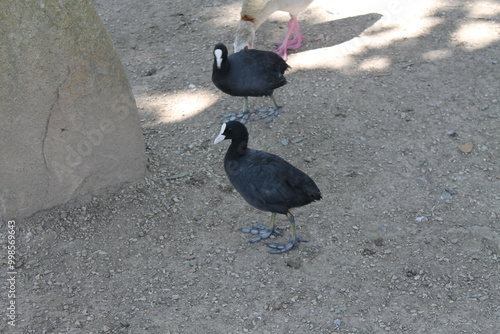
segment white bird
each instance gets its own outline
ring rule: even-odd
[[[264,21],[272,14],[277,11],[284,11],[289,13],[291,18],[288,24],[286,35],[284,41],[278,45],[278,49],[274,51],[285,60],[287,59],[287,49],[297,49],[301,46],[304,36],[300,34],[297,18],[298,14],[305,10],[313,0],[243,0],[241,14],[241,18],[237,26],[234,45],[234,52],[239,52],[240,50],[253,48],[255,36],[255,32]],[[293,39],[290,39],[293,32]]]

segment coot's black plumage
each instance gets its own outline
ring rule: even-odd
[[[228,50],[224,44],[220,43],[214,47],[214,62],[213,67],[212,80],[216,87],[228,94],[234,96],[240,96],[244,97],[244,103],[242,119],[243,124],[249,117],[251,112],[248,109],[248,96],[270,96],[273,103],[273,109],[259,111],[264,113],[261,118],[268,117],[267,123],[271,121],[277,116],[279,108],[273,96],[274,89],[281,87],[287,83],[284,73],[289,67],[287,63],[279,56],[273,52],[251,49],[242,51],[228,56]],[[230,114],[229,117],[236,115]]]
[[[268,227],[254,222],[254,229],[243,228],[241,231],[260,235],[249,241],[256,242],[268,237],[273,233],[279,234],[275,229],[275,217],[277,213],[284,214],[288,216],[291,226],[291,237],[288,244],[283,245],[273,244],[267,244],[273,249],[270,253],[281,253],[289,250],[296,244],[304,240],[296,236],[294,217],[290,212],[291,208],[302,206],[321,199],[320,191],[312,179],[306,174],[290,164],[280,157],[273,154],[248,148],[248,131],[244,125],[236,121],[231,121],[222,125],[221,132],[214,142],[216,144],[225,139],[232,139],[231,144],[224,158],[224,167],[229,181],[248,203],[261,210],[272,212],[271,221]]]

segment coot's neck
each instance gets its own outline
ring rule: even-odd
[[[232,159],[236,159],[247,154],[248,150],[247,144],[248,140],[248,139],[245,140],[241,139],[233,139],[229,148],[226,155],[227,157]]]

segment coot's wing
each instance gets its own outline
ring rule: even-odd
[[[229,58],[231,82],[234,86],[234,90],[245,91],[245,96],[254,96],[271,95],[273,90],[282,86],[287,83],[284,73],[289,66],[277,55],[272,52],[250,49],[252,50],[244,50],[231,55]]]
[[[304,173],[287,162],[283,159],[275,155],[265,152],[250,150],[246,156],[238,163],[238,174],[232,177],[228,174],[230,181],[239,193],[252,205],[262,210],[281,213],[285,213],[291,208],[301,206],[321,198],[319,190],[312,179]]]

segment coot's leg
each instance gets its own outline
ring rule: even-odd
[[[256,111],[250,110],[248,110],[248,97],[244,97],[244,100],[243,109],[241,113],[230,113],[222,115],[223,119],[221,123],[226,123],[230,121],[238,120],[243,124],[244,124],[250,119],[251,115],[256,113]]]
[[[266,123],[270,123],[271,122],[278,116],[280,107],[282,106],[278,106],[278,105],[273,95],[270,95],[271,100],[273,103],[273,108],[256,110],[255,112],[259,114],[259,115],[251,119],[253,121],[259,120],[267,117],[266,122]]]
[[[222,115],[223,118],[222,123],[226,123],[230,121],[238,120],[242,123],[245,124],[248,120],[252,121],[256,121],[261,119],[266,118],[266,123],[270,123],[277,117],[279,113],[279,109],[283,107],[278,105],[273,95],[269,95],[273,104],[272,108],[265,109],[251,110],[248,109],[248,97],[244,97],[244,104],[243,109],[241,113],[230,113]],[[258,114],[255,118],[251,115],[255,115]]]
[[[307,240],[300,238],[298,238],[296,232],[294,216],[289,212],[285,215],[289,218],[291,231],[290,230],[291,238],[289,239],[289,243],[283,245],[274,243],[267,244],[269,247],[274,249],[268,252],[274,254],[278,254],[283,253],[290,250],[291,249],[297,244],[301,242],[308,242]]]
[[[272,213],[269,226],[267,226],[257,223],[256,222],[252,223],[253,228],[244,228],[240,229],[241,231],[245,233],[249,233],[254,235],[258,234],[259,235],[255,237],[248,241],[251,243],[254,243],[270,237],[271,235],[272,234],[281,235],[281,233],[275,230],[275,221],[276,213]]]

